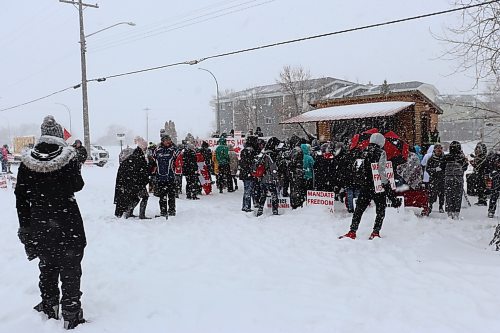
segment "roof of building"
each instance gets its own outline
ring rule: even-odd
[[[268,97],[268,95],[283,94],[283,88],[281,84],[277,83],[269,85],[259,86],[232,93],[227,96],[221,97],[221,99],[236,99],[240,98],[242,99],[247,98],[253,95],[257,95],[260,97]],[[317,90],[335,83],[339,83],[347,85],[351,85],[354,83],[351,82],[330,77],[322,77],[324,78],[311,79],[306,81],[306,90]]]
[[[415,104],[414,102],[407,102],[396,101],[392,102],[386,102],[370,103],[335,106],[313,110],[281,122],[282,124],[301,123],[350,119],[367,118],[391,116],[401,111],[402,111]]]

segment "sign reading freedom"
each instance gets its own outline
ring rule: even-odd
[[[312,206],[322,206],[328,208],[330,212],[334,212],[335,193],[334,192],[330,192],[318,191],[308,190],[307,193],[307,199],[306,201],[307,205]]]

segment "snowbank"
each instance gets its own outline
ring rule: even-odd
[[[339,208],[335,214],[309,207],[272,216],[269,210],[260,218],[241,211],[242,185],[237,192],[204,196],[198,201],[188,201],[183,194],[177,204],[177,216],[166,221],[162,218],[145,221],[116,219],[113,215],[113,191],[117,165],[113,162],[102,168],[90,167],[83,170],[86,187],[77,197],[86,227],[88,243],[83,263],[82,298],[85,315],[91,321],[75,329],[81,332],[288,332],[420,332],[495,332],[500,325],[498,313],[500,256],[487,247],[499,218],[486,219],[486,209],[477,207],[463,209],[463,220],[451,222],[442,214],[434,213],[428,218],[417,218],[412,210],[396,211],[388,208],[381,239],[367,241],[374,219],[374,210],[368,211],[363,218],[357,240],[336,238],[348,230],[351,216]],[[62,321],[46,320],[31,308],[39,301],[37,262],[27,261],[16,235],[18,225],[14,197],[10,190],[0,190],[2,221],[0,225],[0,332],[63,332]],[[159,211],[157,198],[150,197],[147,214],[152,216]]]

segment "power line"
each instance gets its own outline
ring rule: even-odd
[[[227,4],[237,2],[242,0],[225,0],[227,1],[222,1],[190,11],[184,13],[180,15],[173,16],[163,20],[154,23],[141,25],[140,27],[135,29],[132,33],[130,31],[124,32],[112,33],[106,36],[98,37],[95,39],[99,42],[96,43],[112,41],[110,42],[116,41],[117,38],[127,37],[128,36],[150,32],[148,29],[156,29],[160,28],[165,23],[169,23],[173,21],[180,20],[187,18],[193,15],[204,11],[223,6]]]
[[[49,94],[45,96],[37,98],[27,102],[10,107],[6,108],[0,109],[0,113],[1,112],[17,108],[45,99],[55,95],[66,91],[72,89],[76,89],[80,87],[80,85],[75,85],[77,86],[71,86]]]
[[[277,0],[270,0],[241,8],[238,7],[259,1],[260,0],[252,0],[243,3],[205,14],[163,27],[152,30],[151,31],[133,36],[134,32],[128,37],[111,42],[111,43],[96,47],[92,52],[97,52],[122,45],[128,44],[137,41],[157,36],[165,33],[201,23],[232,14],[243,11],[270,3]],[[238,8],[228,12],[224,11],[234,8]],[[213,15],[220,12],[225,12],[218,15]],[[202,19],[202,18],[209,16],[208,18]]]
[[[104,77],[88,80],[86,82],[102,82],[108,79],[131,75],[151,71],[162,69],[179,65],[194,65],[206,60],[219,58],[237,54],[289,44],[336,35],[379,27],[414,20],[455,12],[500,2],[500,0],[493,0],[484,3],[465,6],[457,8],[430,13],[406,18],[352,28],[316,35],[269,44],[261,46],[238,50],[214,55],[198,59],[199,60],[191,60],[158,66],[128,72],[105,76]],[[9,110],[41,100],[70,89],[79,87],[79,85],[67,88],[28,102],[13,106],[8,108],[0,109],[0,112]]]
[[[193,65],[208,60],[243,53],[294,43],[311,40],[336,35],[357,31],[359,31],[373,28],[420,19],[434,16],[441,15],[473,8],[499,2],[500,0],[493,0],[488,2],[460,7],[416,16],[379,23],[353,28],[336,31],[322,34],[304,37],[260,46],[223,53],[202,58],[195,60],[186,61],[176,64],[189,64]],[[169,67],[172,65],[165,65],[152,68],[148,68],[131,72],[109,76],[90,80],[101,82],[109,78],[140,73],[143,72]]]

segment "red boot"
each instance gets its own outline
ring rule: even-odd
[[[380,238],[380,236],[379,232],[373,231],[370,236],[369,239],[370,240],[372,240],[377,237],[378,238]]]
[[[344,235],[339,237],[339,239],[346,238],[356,239],[356,232],[354,231],[350,231]]]

